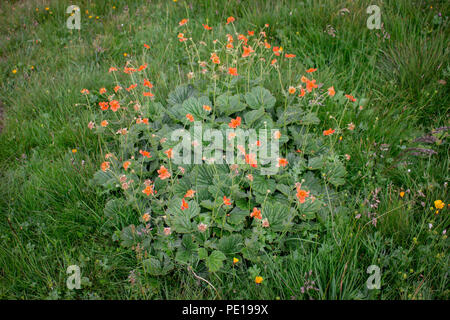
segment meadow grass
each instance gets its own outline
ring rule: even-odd
[[[445,1],[249,1],[128,1],[78,1],[82,13],[81,30],[68,30],[65,26],[69,1],[14,1],[1,3],[0,100],[4,107],[4,127],[0,135],[0,297],[4,299],[386,299],[448,299],[449,241],[443,231],[449,228],[448,207],[437,214],[430,208],[438,198],[448,204],[449,150],[445,135],[439,143],[423,144],[413,141],[441,127],[448,127],[449,103],[448,84],[450,71],[448,26],[449,4]],[[214,289],[184,268],[178,268],[168,276],[155,277],[140,273],[134,286],[127,278],[137,263],[134,254],[114,241],[103,211],[106,199],[91,180],[104,156],[101,141],[86,127],[91,112],[82,106],[81,88],[99,88],[112,82],[105,74],[111,65],[123,65],[129,56],[142,57],[144,42],[152,46],[145,59],[157,91],[155,100],[164,101],[173,87],[185,82],[188,60],[176,38],[178,21],[187,17],[198,24],[207,22],[219,35],[228,16],[235,16],[240,27],[250,29],[269,23],[268,37],[297,55],[297,69],[319,66],[321,72],[318,81],[369,98],[363,110],[353,115],[344,115],[343,123],[353,121],[358,128],[354,135],[345,136],[336,148],[352,157],[347,164],[348,176],[330,213],[313,222],[305,223],[302,232],[284,244],[291,252],[286,256],[269,253],[268,262],[259,266],[266,276],[262,285],[256,285],[247,270],[253,266],[242,262],[230,272],[208,274],[207,270],[196,270],[197,275],[209,279]],[[83,272],[82,290],[71,291],[66,288],[66,267],[78,264]],[[380,5],[383,30],[368,30],[366,8],[371,4]],[[372,264],[381,266],[381,290],[368,290],[366,268]],[[379,200],[377,227],[373,226],[368,218],[355,219],[355,215],[366,212],[373,200]],[[330,115],[342,114],[339,105],[319,111],[319,117],[327,129]],[[407,148],[432,148],[437,154],[414,156]],[[267,88],[278,87],[276,77],[264,79]],[[309,279],[314,281],[313,289],[301,291]],[[201,29],[194,29],[194,35],[201,39]],[[294,67],[291,78],[299,77]]]

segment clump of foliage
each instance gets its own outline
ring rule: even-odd
[[[108,71],[114,75],[115,83],[96,92],[82,91],[86,96],[87,104],[93,111],[89,127],[101,138],[105,153],[105,160],[93,178],[109,199],[104,211],[110,225],[117,229],[113,238],[134,250],[144,270],[152,275],[165,275],[178,266],[187,265],[195,269],[205,267],[211,272],[229,269],[239,261],[262,262],[268,256],[288,254],[295,243],[286,240],[297,237],[307,228],[321,230],[328,215],[333,213],[330,206],[338,195],[339,187],[345,183],[347,155],[338,154],[335,147],[344,131],[352,132],[355,125],[341,123],[345,112],[353,112],[365,101],[315,82],[313,76],[318,73],[318,69],[298,70],[297,84],[284,83],[279,64],[291,64],[296,57],[267,42],[264,29],[259,32],[247,31],[245,35],[237,33],[231,16],[226,26],[228,33],[223,39],[197,43],[188,36],[188,20],[182,20],[179,28],[186,28],[178,34],[180,46],[184,46],[191,70],[187,73],[188,83],[176,87],[168,96],[166,101],[157,101],[153,92],[154,88],[146,73],[145,52],[142,64],[130,60],[121,73],[115,66]],[[269,140],[278,142],[281,155],[276,159],[278,172],[271,174],[264,173],[263,167],[255,158],[256,154],[248,153],[251,142],[248,137],[244,145],[234,144],[235,151],[241,159],[241,164],[216,163],[204,154],[201,164],[174,164],[173,149],[180,141],[172,141],[171,134],[178,129],[185,129],[191,132],[193,144],[201,142],[206,153],[215,151],[212,143],[195,136],[194,123],[201,123],[203,130],[214,129],[222,132],[225,144],[236,138],[229,134],[229,129],[266,129],[273,133]],[[330,117],[331,128],[326,128],[317,115],[318,109],[332,105],[340,105],[342,113],[336,117]],[[265,79],[273,76],[278,79],[279,87],[264,87]],[[206,40],[210,28],[204,24]],[[316,234],[309,237],[308,241],[315,240]]]

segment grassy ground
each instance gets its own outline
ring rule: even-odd
[[[206,299],[217,298],[240,299],[448,299],[449,241],[443,233],[449,226],[448,207],[435,214],[434,201],[439,199],[448,204],[449,150],[444,128],[435,134],[439,140],[430,144],[414,140],[449,125],[449,48],[448,25],[449,5],[447,1],[257,1],[128,1],[80,1],[76,3],[82,10],[81,31],[69,31],[65,26],[69,1],[14,1],[0,3],[0,99],[4,106],[4,127],[0,136],[0,297],[4,299],[89,299],[93,298],[114,299]],[[248,275],[250,265],[240,264],[235,271],[213,274],[208,277],[217,292],[182,267],[165,277],[138,276],[135,286],[128,281],[129,272],[137,267],[134,253],[113,241],[103,213],[106,199],[90,180],[101,162],[99,139],[86,128],[90,111],[80,107],[80,88],[98,88],[111,84],[105,73],[111,65],[123,65],[128,58],[142,55],[142,44],[150,43],[149,71],[157,88],[156,99],[162,102],[176,85],[185,82],[187,61],[176,40],[178,21],[186,17],[198,24],[205,22],[219,31],[228,16],[234,16],[243,30],[270,24],[269,40],[290,49],[305,66],[319,66],[322,82],[337,84],[340,89],[367,97],[369,102],[353,121],[357,127],[354,135],[344,138],[339,147],[341,152],[349,155],[347,184],[340,191],[343,196],[333,208],[335,219],[321,224],[309,224],[299,237],[314,239],[310,242],[296,242],[289,256],[272,258],[269,263],[259,266],[265,273],[264,285],[256,285]],[[83,274],[82,290],[72,292],[66,288],[66,268],[73,264],[80,265]],[[366,9],[372,3],[381,7],[382,30],[368,30]],[[367,267],[372,264],[381,266],[381,290],[366,290]],[[379,219],[376,227],[353,218],[379,199],[377,214]],[[301,291],[310,269],[316,290]],[[328,109],[319,114],[324,123],[340,110]],[[415,147],[434,150],[436,154],[413,154]]]

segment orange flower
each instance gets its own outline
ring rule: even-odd
[[[108,72],[110,73],[118,70],[116,69],[118,68],[113,67],[110,67]]]
[[[142,219],[146,222],[148,222],[150,220],[150,216],[149,213],[145,213],[142,217]]]
[[[216,53],[212,53],[211,56],[211,58],[209,59],[211,59],[213,63],[218,64],[220,64],[220,60],[217,54]]]
[[[106,171],[110,168],[110,162],[105,161],[105,163],[104,161],[101,165],[101,170],[105,172]]]
[[[101,123],[102,128],[103,127],[106,127],[108,125],[108,121],[107,120],[103,120]]]
[[[288,90],[288,91],[290,94],[294,94],[296,91],[295,87],[290,86]]]
[[[301,82],[305,83],[309,82],[309,79],[307,77],[303,76],[301,78]]]
[[[133,89],[137,87],[137,84],[133,84],[131,85],[129,85],[131,86],[125,89],[129,92]]]
[[[245,160],[247,164],[248,164],[252,167],[257,168],[257,166],[256,155],[252,153],[248,154],[245,155]]]
[[[253,36],[254,35],[254,31],[247,31],[247,32],[249,36]]]
[[[144,44],[144,46],[146,49],[150,49],[150,46],[148,44]]]
[[[117,100],[113,100],[111,101],[110,102],[110,106],[112,111],[115,112],[120,108],[120,105],[118,101]]]
[[[273,65],[277,63],[277,59],[273,59],[271,62],[271,65]]]
[[[245,44],[246,46],[248,41],[247,36],[246,38],[243,34],[239,34],[238,37],[239,40],[242,40]]]
[[[265,48],[270,49],[271,47],[271,46],[265,39],[264,44]]]
[[[124,73],[129,74],[136,72],[136,69],[134,68],[125,67],[124,69]]]
[[[285,54],[285,57],[288,58],[293,58],[297,56],[294,54]]]
[[[83,94],[89,94],[89,90],[87,89],[82,89],[81,92]]]
[[[142,220],[145,220],[143,221],[148,222],[150,219],[150,214],[149,216],[148,212],[144,213],[142,216]]]
[[[332,97],[335,95],[335,90],[333,86],[329,88],[328,89],[328,95]]]
[[[231,119],[230,123],[227,125],[231,128],[235,128],[241,125],[241,117],[237,117],[236,119]]]
[[[142,71],[142,70],[146,69],[148,64],[147,63],[143,65],[141,65],[138,69],[138,71]]]
[[[228,74],[229,74],[233,76],[238,76],[237,69],[238,68],[229,68],[228,70]]]
[[[345,97],[349,99],[351,102],[355,102],[357,100],[351,95],[347,95],[346,93]]]
[[[202,24],[202,26],[205,27],[203,28],[207,30],[211,30],[213,29],[206,24]]]
[[[181,26],[185,25],[188,21],[188,19],[183,19],[179,22],[179,26]]]
[[[114,90],[117,94],[118,91],[122,89],[122,87],[118,85],[114,87]]]
[[[235,18],[231,16],[227,18],[227,24],[226,22],[227,26],[230,22],[231,23],[235,21]]]
[[[159,173],[159,178],[162,180],[169,178],[171,175],[171,173],[163,166],[161,166],[159,170],[157,170],[158,175]]]
[[[302,88],[300,90],[300,94],[297,96],[302,97],[305,95],[306,91]]]
[[[142,150],[140,150],[139,153],[144,157],[151,158],[150,152]]]
[[[250,217],[260,219],[262,219],[261,210],[259,210],[255,207],[254,206],[252,213],[251,211]]]
[[[227,196],[223,196],[223,204],[227,205],[231,205],[231,199],[226,197]]]
[[[141,191],[144,193],[148,196],[152,195],[156,193],[153,188],[155,187],[152,185],[147,185],[145,189]]]
[[[131,164],[131,162],[130,161],[126,161],[123,163],[123,167],[126,171],[128,168]]]
[[[194,195],[196,191],[191,189],[187,191],[184,197],[187,198],[192,198]]]
[[[143,96],[150,97],[154,97],[154,94],[151,92],[143,92]]]
[[[333,134],[335,131],[336,130],[329,128],[331,129],[325,130],[323,131],[323,135],[326,136]]]
[[[194,116],[193,118],[192,114],[188,113],[187,115],[186,113],[186,117],[190,122],[194,122]]]
[[[280,47],[277,46],[272,48],[273,52],[276,56],[280,56]]]
[[[300,203],[304,203],[306,198],[309,197],[310,193],[310,191],[306,191],[301,189],[301,184],[300,184],[298,185],[297,186],[297,191],[296,196]]]
[[[318,69],[316,68],[311,68],[307,70],[306,69],[306,73],[311,73],[316,71]]]
[[[103,94],[107,92],[106,88],[101,88],[99,91],[100,94]]]
[[[211,112],[211,107],[207,105],[204,105],[202,106],[204,110],[209,112],[210,110]]]
[[[309,92],[311,92],[313,88],[317,88],[319,86],[316,84],[316,80],[313,79],[313,80],[307,82],[306,85],[306,90]]]
[[[246,47],[247,46],[243,46],[244,52],[242,56],[243,58],[247,57],[253,52],[255,52],[250,46]]]
[[[288,165],[288,160],[284,158],[278,158],[278,162],[277,167],[283,166],[281,167],[286,167],[287,163]]]
[[[109,103],[107,102],[99,102],[99,106],[102,108],[100,109],[104,111],[108,110],[109,106]]]
[[[189,206],[187,202],[186,202],[184,198],[182,200],[181,210],[184,210],[189,208]]]
[[[169,159],[173,158],[173,152],[171,147],[170,149],[169,149],[163,152],[166,154]]]
[[[149,81],[150,80],[144,79],[144,83],[143,85],[151,89],[152,87],[153,89],[153,84]]]

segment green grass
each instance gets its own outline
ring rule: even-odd
[[[212,299],[216,298],[243,299],[448,299],[449,240],[441,232],[450,226],[447,207],[437,215],[430,209],[437,198],[448,204],[449,150],[445,136],[441,144],[421,144],[413,141],[440,127],[449,126],[449,42],[448,27],[449,5],[447,1],[342,1],[341,5],[334,1],[200,1],[191,3],[183,1],[130,1],[126,7],[122,1],[77,1],[82,11],[81,31],[69,31],[65,26],[67,1],[13,1],[0,4],[1,27],[0,60],[0,100],[4,106],[4,128],[0,136],[0,299]],[[135,285],[130,284],[128,276],[138,265],[133,252],[112,239],[113,230],[107,223],[103,211],[106,199],[91,180],[102,159],[101,141],[86,127],[91,113],[82,106],[81,88],[99,88],[113,82],[107,71],[111,65],[124,65],[124,52],[141,60],[143,42],[152,46],[147,58],[158,101],[164,101],[175,86],[186,81],[188,59],[176,39],[178,21],[186,17],[200,26],[193,32],[201,39],[201,23],[207,22],[221,37],[227,16],[235,16],[240,28],[252,30],[269,23],[269,41],[297,55],[290,79],[297,80],[305,69],[318,66],[320,70],[318,81],[369,99],[363,110],[345,114],[343,123],[353,122],[356,126],[355,134],[344,137],[337,147],[342,154],[349,154],[347,184],[338,191],[344,196],[333,199],[332,213],[304,225],[302,233],[283,244],[292,252],[286,256],[270,256],[269,262],[258,266],[265,276],[264,284],[257,286],[249,275],[250,263],[242,262],[230,272],[208,274],[207,270],[195,270],[197,275],[208,279],[218,292],[182,267],[165,277],[152,277],[140,271]],[[387,38],[383,40],[383,31],[367,29],[365,8],[371,4],[379,4]],[[69,291],[66,286],[66,267],[78,264],[84,277],[81,291]],[[382,268],[381,290],[366,290],[367,268],[372,263]],[[379,187],[378,226],[372,226],[366,216],[372,199],[371,193]],[[331,125],[330,115],[341,115],[337,105],[318,112],[324,128]],[[404,150],[413,147],[433,148],[438,153],[430,156],[414,156]],[[302,291],[309,270],[316,290]],[[265,78],[266,88],[276,92],[279,79]],[[380,144],[389,144],[388,151],[380,150]],[[339,14],[341,8],[348,8],[349,13]],[[327,32],[331,26],[335,31],[334,37]],[[357,213],[363,214],[360,220],[354,218]],[[403,199],[398,193],[407,191]]]

